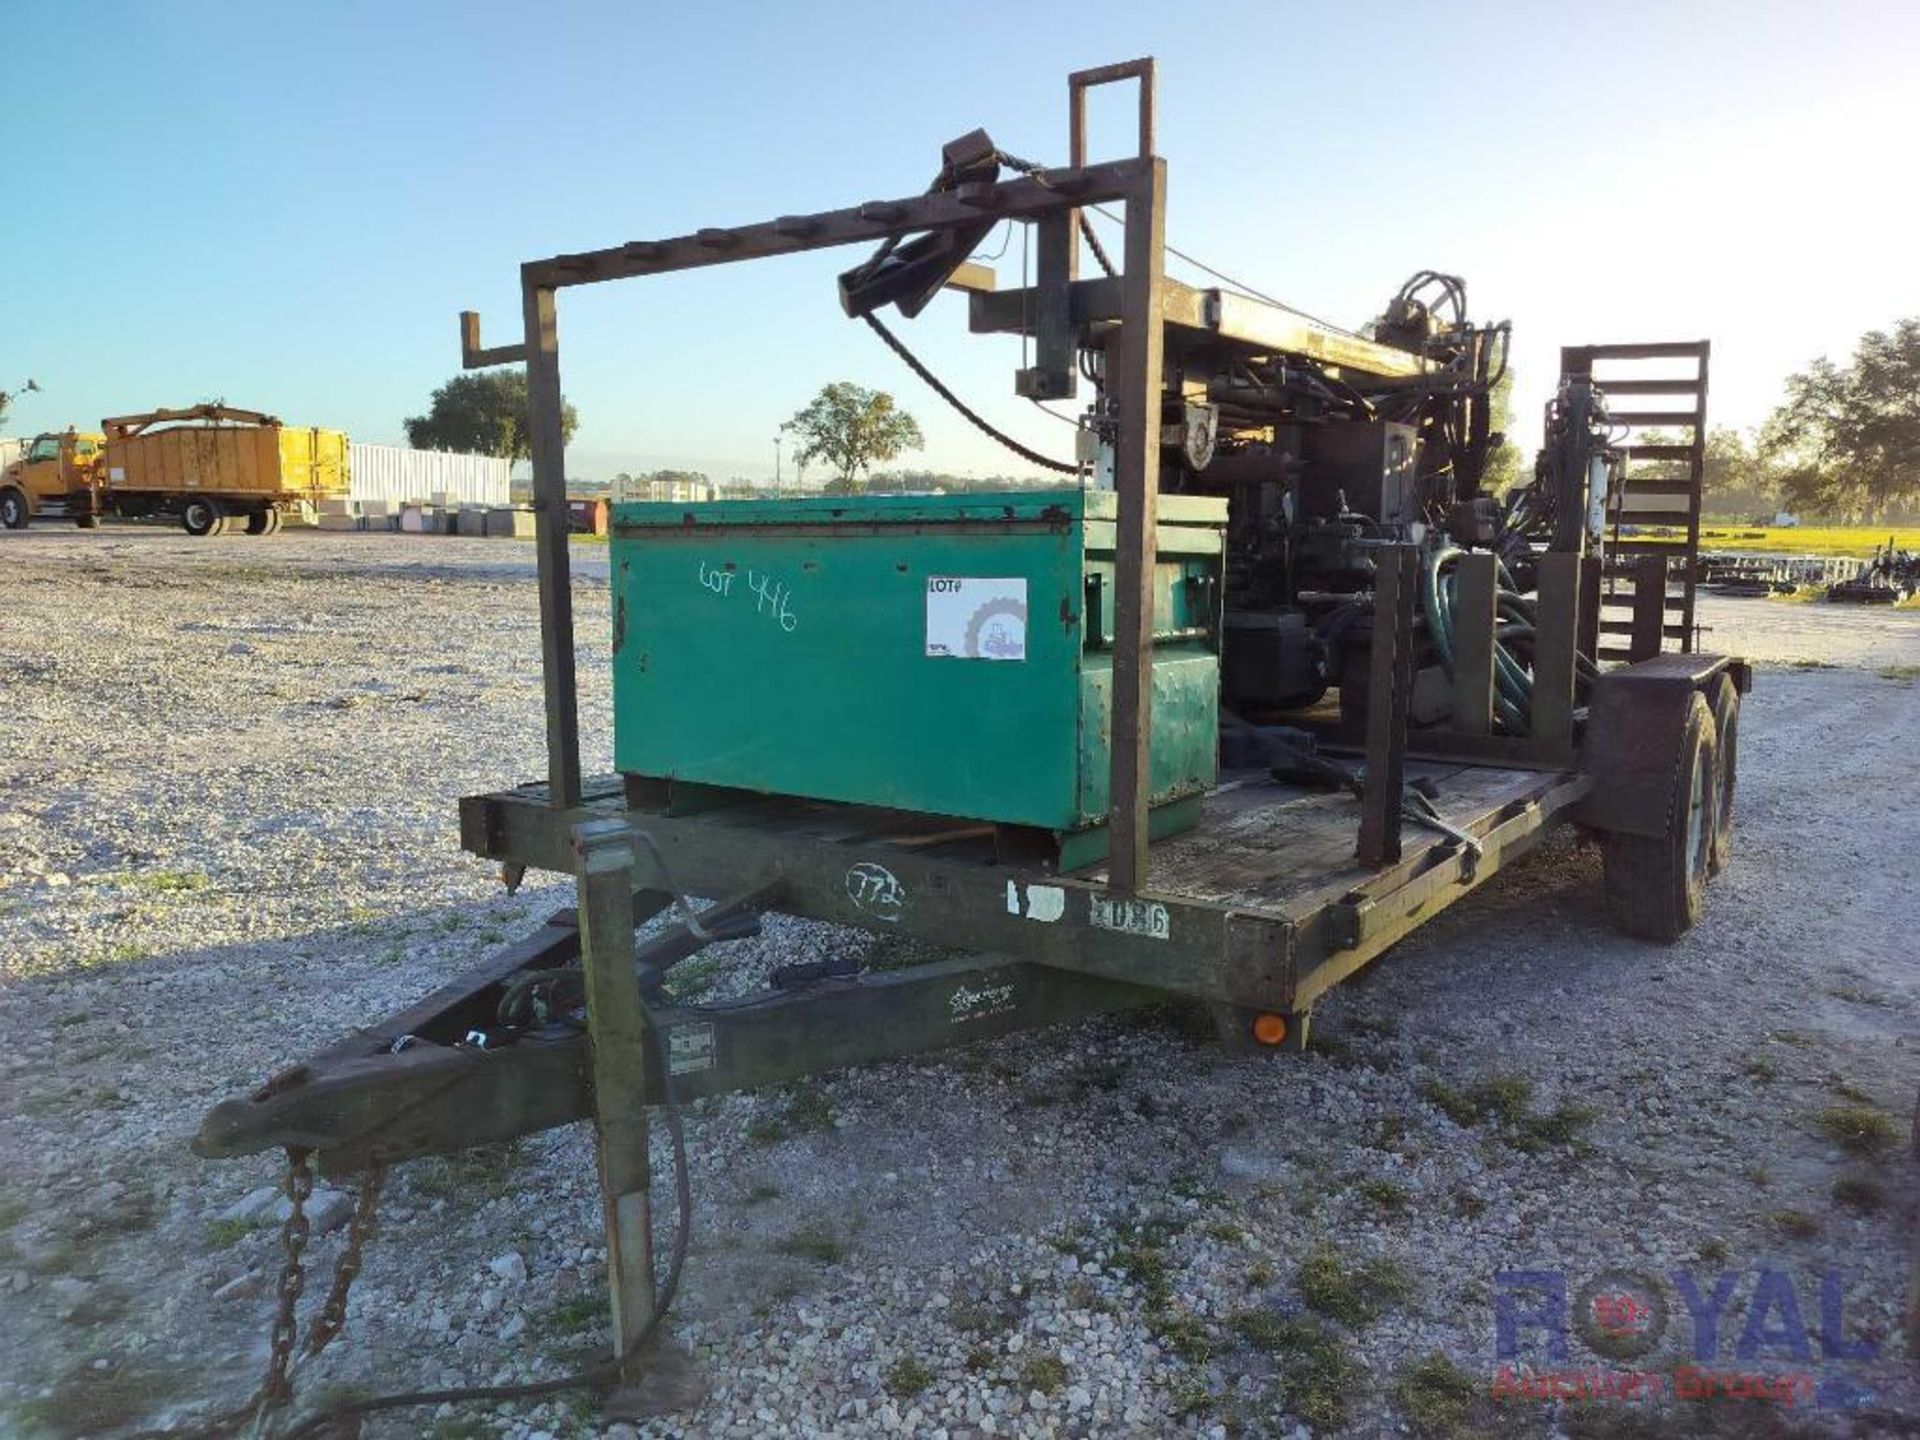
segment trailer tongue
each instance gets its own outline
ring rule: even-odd
[[[349,1173],[592,1117],[599,1137],[618,1370],[641,1376],[661,1309],[651,1258],[646,1110],[680,1101],[1179,996],[1209,1007],[1227,1044],[1251,1051],[1299,1049],[1319,997],[1571,820],[1600,833],[1613,918],[1628,932],[1673,941],[1693,923],[1731,842],[1734,732],[1747,666],[1690,650],[1707,346],[1689,343],[1569,349],[1534,481],[1504,502],[1483,490],[1507,326],[1471,322],[1461,281],[1424,271],[1398,293],[1373,337],[1337,330],[1252,294],[1182,287],[1165,276],[1165,162],[1153,155],[1153,63],[1143,61],[1072,76],[1071,163],[1051,170],[1009,157],[979,131],[948,146],[934,186],[909,198],[535,261],[523,267],[524,341],[483,350],[476,316],[461,320],[467,365],[526,363],[530,380],[549,768],[546,781],[461,802],[461,843],[517,881],[530,868],[573,874],[579,905],[421,1002],[214,1109],[195,1146],[210,1157],[283,1147]],[[841,281],[848,313],[917,312],[943,283],[967,289],[973,329],[1026,334],[1036,363],[1015,377],[1019,394],[1058,401],[1092,387],[1070,483],[1058,492],[617,508],[614,523],[615,776],[580,774],[555,299],[569,287],[863,242],[879,248]],[[767,991],[723,1005],[671,1002],[672,967],[778,911],[952,946],[956,957],[884,974],[805,963],[776,972]],[[1138,153],[1089,164],[1083,119],[1087,89],[1123,80],[1139,85]],[[964,256],[1001,219],[1034,226],[1040,260],[1033,287],[1002,293]],[[1648,506],[1690,519],[1685,542],[1627,552],[1619,532]],[[1089,213],[1124,206],[1122,264],[1091,240]],[[1595,374],[1643,359],[1693,361],[1682,380]],[[1624,430],[1692,425],[1691,445],[1615,443]],[[1635,459],[1691,462],[1689,481],[1637,479]],[[1689,409],[1629,411],[1615,397],[1658,392]],[[1081,280],[1083,250],[1114,274]]]

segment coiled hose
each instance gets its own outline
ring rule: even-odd
[[[1504,562],[1496,558],[1496,625],[1494,655],[1494,715],[1501,729],[1521,736],[1530,732],[1532,691],[1531,646],[1538,629],[1535,601],[1521,594]],[[1422,570],[1421,599],[1427,630],[1448,677],[1455,672],[1457,562],[1465,553],[1456,547],[1438,547],[1429,554]],[[1576,656],[1576,693],[1598,674],[1593,661],[1584,655]],[[1525,661],[1514,651],[1525,650]]]

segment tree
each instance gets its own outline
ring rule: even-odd
[[[414,448],[486,454],[518,462],[531,454],[530,408],[527,378],[522,370],[491,370],[457,375],[433,392],[428,415],[408,418],[404,423],[409,442]],[[578,425],[577,411],[562,399],[562,444],[570,440]]]
[[[1758,444],[1731,427],[1710,428],[1704,449],[1701,485],[1704,503],[1723,515],[1777,508],[1779,477]],[[1685,479],[1688,474],[1687,461],[1634,461],[1631,473],[1640,478]],[[1639,445],[1681,445],[1689,442],[1680,432],[1651,429],[1636,433],[1632,442]]]
[[[1513,368],[1508,364],[1489,392],[1489,427],[1491,432],[1500,435],[1500,444],[1489,449],[1481,487],[1489,494],[1500,496],[1522,479],[1520,447],[1508,436],[1512,421],[1511,398],[1514,380]]]
[[[1895,505],[1920,499],[1920,316],[1899,320],[1890,330],[1869,332],[1861,338],[1850,363],[1844,369],[1823,357],[1787,381],[1786,398],[1769,419],[1763,433],[1763,452],[1779,464],[1782,491],[1793,508],[1824,514],[1873,520]]]
[[[17,392],[0,391],[0,424],[4,424],[8,415],[12,401],[16,393],[32,393],[39,392],[40,388],[34,379],[28,378]]]
[[[795,433],[801,442],[795,458],[801,467],[816,459],[824,460],[837,474],[825,488],[829,492],[853,492],[862,488],[861,474],[875,464],[893,460],[905,450],[924,448],[923,434],[914,418],[897,407],[892,395],[844,382],[826,384],[813,401],[780,428]]]

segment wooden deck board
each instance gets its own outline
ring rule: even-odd
[[[1347,792],[1312,792],[1279,783],[1250,780],[1209,799],[1201,824],[1194,830],[1158,843],[1153,849],[1149,891],[1254,911],[1300,915],[1340,896],[1373,874],[1355,862],[1360,803]],[[1466,829],[1516,801],[1544,792],[1558,777],[1537,771],[1410,762],[1407,779],[1428,778],[1438,786],[1436,808],[1449,822]],[[1404,832],[1404,860],[1411,861],[1449,839],[1444,834],[1409,823]]]
[[[1346,791],[1313,790],[1272,780],[1262,771],[1230,773],[1207,799],[1200,826],[1152,845],[1147,889],[1150,894],[1292,919],[1303,916],[1370,878],[1355,861],[1360,802]],[[991,829],[977,822],[776,797],[704,812],[700,821],[835,845],[935,849],[943,860],[996,865]],[[1437,786],[1436,807],[1449,822],[1466,829],[1511,804],[1547,791],[1559,778],[1550,772],[1413,760],[1408,766],[1408,780],[1429,779]],[[1444,834],[1409,823],[1404,833],[1404,861],[1413,861],[1448,840]],[[1108,875],[1104,864],[1073,874],[1073,880],[1102,886]]]

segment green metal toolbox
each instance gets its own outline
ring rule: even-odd
[[[977,494],[822,497],[695,504],[629,503],[614,508],[612,546],[615,767],[626,774],[668,780],[689,797],[709,786],[879,806],[1052,831],[1068,869],[1105,855],[1116,500],[1110,492],[1071,490]],[[1159,507],[1150,775],[1154,835],[1190,826],[1216,768],[1219,610],[1226,502],[1209,497],[1162,496]]]

